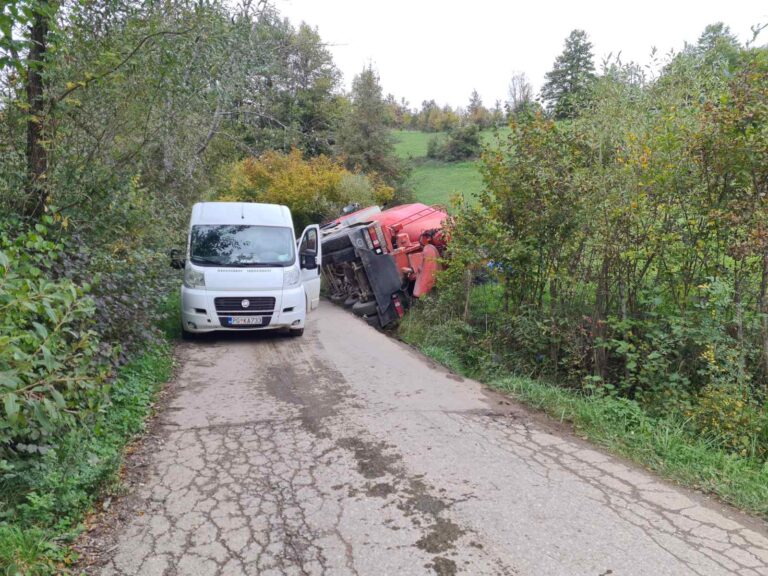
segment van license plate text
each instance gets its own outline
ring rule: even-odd
[[[229,317],[229,325],[261,325],[263,322],[263,318],[260,316],[253,316],[249,317]]]

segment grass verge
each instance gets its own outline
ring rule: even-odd
[[[411,311],[408,320],[401,325],[400,335],[403,340],[415,346],[427,355],[455,372],[477,379],[527,405],[545,412],[557,420],[571,423],[578,434],[598,445],[682,485],[717,495],[720,499],[748,512],[768,518],[768,463],[725,452],[707,441],[692,434],[686,422],[680,418],[651,416],[636,402],[621,397],[588,395],[580,391],[563,388],[545,380],[516,376],[490,365],[468,370],[460,358],[471,344],[456,334],[439,334],[434,329],[426,330],[419,326],[419,309]],[[454,345],[464,349],[454,349]]]
[[[63,574],[76,559],[68,546],[79,533],[79,525],[95,500],[116,490],[125,447],[144,427],[159,388],[171,377],[173,364],[171,339],[176,322],[169,321],[163,327],[165,335],[163,340],[149,347],[121,368],[111,390],[111,402],[88,426],[67,431],[50,450],[19,473],[0,478],[0,506],[0,574],[6,576]],[[175,298],[169,299],[164,311],[175,320]]]

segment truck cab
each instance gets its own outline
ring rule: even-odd
[[[185,270],[181,292],[181,325],[184,336],[220,331],[287,330],[293,336],[302,336],[308,314],[318,306],[320,294],[320,267],[322,263],[319,225],[309,225],[297,240],[289,207],[281,205],[239,202],[204,202],[193,205],[185,257],[172,253],[171,266]]]

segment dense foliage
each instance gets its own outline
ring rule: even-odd
[[[395,190],[379,180],[374,173],[369,175],[350,172],[338,161],[322,155],[305,160],[299,150],[295,149],[287,155],[276,151],[268,152],[257,158],[247,158],[230,166],[225,180],[218,194],[218,199],[225,201],[246,201],[285,204],[290,207],[295,225],[298,230],[311,223],[321,222],[337,217],[347,205],[357,203],[362,206],[387,204],[392,198]]]
[[[33,230],[11,236],[12,230],[0,230],[0,375],[0,390],[5,416],[0,422],[0,468],[8,472],[13,469],[11,462],[19,455],[41,453],[48,448],[50,437],[64,425],[85,417],[104,400],[106,389],[103,385],[106,375],[98,339],[93,328],[94,300],[83,295],[88,286],[80,287],[68,278],[51,279],[51,268],[61,263],[63,246],[46,239],[46,227],[40,223]]]
[[[434,137],[429,140],[427,152],[428,158],[452,162],[479,157],[482,148],[481,143],[480,130],[477,124],[469,123],[464,125],[460,125],[448,131],[445,137]]]
[[[344,157],[347,167],[351,170],[377,174],[388,185],[394,189],[396,203],[401,203],[410,199],[410,192],[405,185],[407,170],[395,153],[394,141],[386,122],[386,110],[378,75],[372,67],[368,66],[354,78],[350,95],[351,100],[350,109],[340,132],[340,150]]]
[[[726,31],[709,29],[702,41],[671,60],[658,78],[646,82],[634,66],[614,64],[592,85],[590,101],[572,121],[559,122],[536,113],[517,116],[505,145],[485,152],[483,166],[486,189],[476,206],[461,209],[452,235],[450,267],[441,280],[441,295],[434,309],[454,320],[466,363],[496,362],[525,373],[547,374],[583,390],[635,399],[652,414],[681,414],[693,432],[741,455],[765,458],[768,453],[768,212],[768,50],[738,47]]]
[[[542,99],[546,102],[548,111],[552,113],[556,119],[573,118],[589,97],[592,85],[595,78],[592,45],[589,41],[586,33],[582,30],[573,30],[566,40],[563,52],[557,57],[552,70],[546,74],[546,80],[541,92]]]

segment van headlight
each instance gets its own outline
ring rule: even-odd
[[[183,283],[185,287],[190,288],[205,288],[205,279],[204,272],[196,270],[188,263],[185,269]]]
[[[294,265],[293,267],[284,269],[284,277],[283,288],[292,288],[297,286],[300,284],[301,278],[300,271],[298,267]]]

